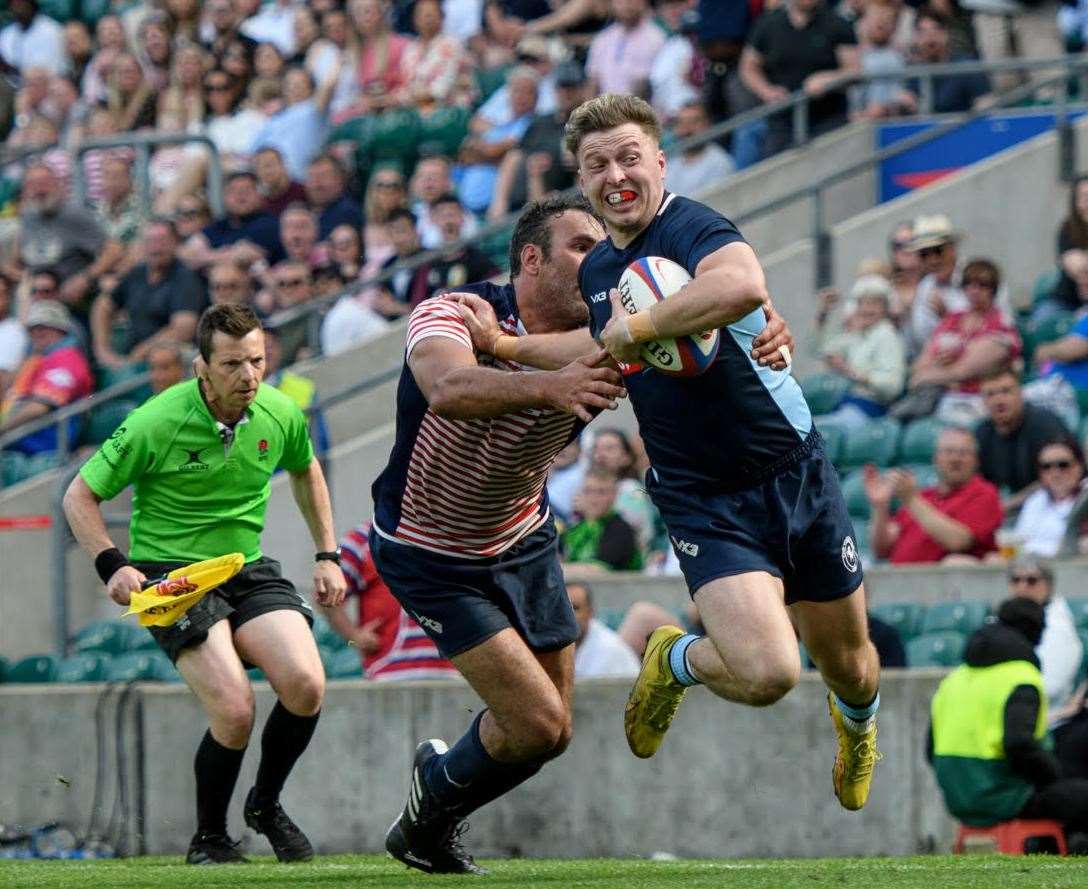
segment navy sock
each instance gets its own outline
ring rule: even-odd
[[[292,768],[310,742],[321,712],[308,716],[299,716],[291,713],[278,700],[269,716],[262,733],[262,752],[255,785],[254,803],[259,809],[276,803]]]
[[[501,763],[492,758],[484,746],[480,737],[480,724],[486,709],[477,715],[470,728],[446,753],[432,757],[423,774],[428,787],[441,806],[449,810],[460,818],[501,796],[531,777],[541,768],[541,763]]]
[[[227,809],[240,769],[246,748],[235,750],[219,744],[208,729],[199,745],[194,762],[198,831],[207,834],[226,834]]]

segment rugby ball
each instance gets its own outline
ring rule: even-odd
[[[630,264],[622,274],[618,286],[623,307],[630,314],[646,309],[676,293],[692,280],[685,268],[667,258],[651,256],[638,259]],[[691,377],[703,374],[713,363],[719,350],[720,330],[712,330],[673,339],[662,339],[641,344],[641,358],[647,364],[667,375]]]

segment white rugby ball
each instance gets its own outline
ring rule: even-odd
[[[676,293],[693,279],[684,267],[666,258],[652,256],[638,259],[630,264],[622,274],[618,286],[622,304],[629,314],[644,310]],[[677,376],[696,376],[705,372],[716,359],[720,342],[720,330],[712,330],[673,339],[660,339],[642,344],[641,357],[644,362],[662,373]]]

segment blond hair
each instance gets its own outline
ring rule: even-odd
[[[569,151],[577,157],[579,147],[584,138],[592,133],[612,129],[628,123],[636,124],[659,145],[662,131],[660,122],[652,107],[643,99],[628,94],[606,94],[586,101],[573,111],[565,127],[565,144]]]

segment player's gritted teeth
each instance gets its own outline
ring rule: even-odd
[[[606,201],[610,206],[617,207],[629,204],[636,200],[638,195],[634,190],[628,189],[617,190],[606,195]]]

